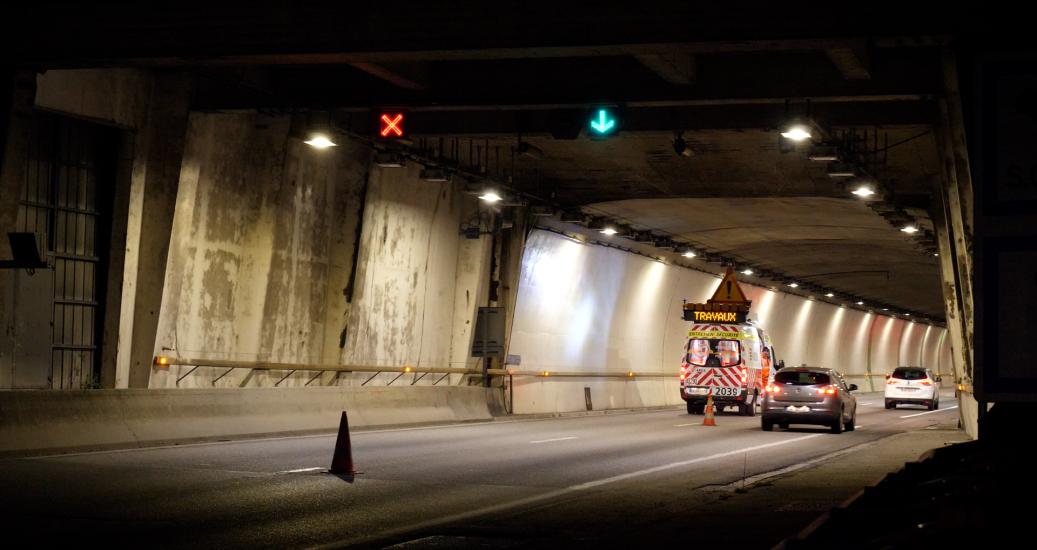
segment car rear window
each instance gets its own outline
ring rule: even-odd
[[[779,371],[775,376],[775,383],[798,385],[825,385],[830,383],[830,378],[827,374],[807,371]]]
[[[905,380],[918,380],[927,378],[927,374],[923,369],[913,368],[896,368],[892,376],[893,378]]]

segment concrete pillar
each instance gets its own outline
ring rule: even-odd
[[[505,346],[507,351],[510,345],[512,328],[516,310],[523,255],[525,251],[526,239],[530,230],[527,215],[527,210],[521,206],[513,210],[513,227],[506,231],[501,253],[500,266],[500,280],[499,295],[500,305],[506,308],[506,335]]]
[[[153,359],[164,283],[166,266],[186,135],[190,101],[191,83],[189,78],[179,73],[157,73],[148,111],[147,125],[140,130],[142,146],[146,148],[143,184],[143,200],[141,212],[140,242],[137,248],[137,268],[134,288],[133,313],[132,333],[128,385],[134,388],[147,388]]]
[[[34,73],[2,69],[0,73],[0,260],[12,259],[7,233],[16,230],[19,203],[26,176],[26,162],[32,125],[36,84]],[[0,274],[0,388],[11,388],[14,384],[14,331],[13,270],[2,270]]]
[[[944,54],[944,69],[946,97],[939,101],[941,124],[936,133],[942,168],[939,190],[940,204],[935,210],[934,220],[938,235],[942,281],[946,315],[950,334],[956,373],[962,382],[971,387],[974,379],[973,326],[974,318],[973,285],[973,192],[956,63],[950,52]],[[973,437],[978,437],[977,405],[971,394],[963,392],[959,409],[963,428]]]
[[[127,252],[127,243],[130,215],[132,176],[135,149],[134,142],[136,133],[129,131],[123,131],[116,164],[115,187],[111,211],[111,232],[106,286],[105,315],[101,346],[101,363],[100,382],[102,388],[111,389],[119,386],[118,363],[121,326],[123,322],[122,304]]]
[[[477,239],[466,239],[461,235],[458,253],[450,354],[450,368],[477,368],[481,363],[481,359],[471,357],[472,344],[479,308],[488,303],[490,255],[492,239],[487,235],[482,235]],[[471,219],[481,206],[466,199],[462,212],[462,219]],[[452,383],[460,380],[461,375],[451,376]]]

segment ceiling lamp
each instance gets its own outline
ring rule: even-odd
[[[485,202],[492,204],[496,203],[502,200],[502,197],[492,190],[488,190],[483,194],[478,197]]]
[[[309,140],[304,141],[305,144],[317,149],[325,149],[336,146],[338,145],[334,142],[325,134],[316,133],[311,135]]]
[[[785,130],[781,132],[781,137],[794,142],[802,142],[812,138],[811,130],[805,125],[801,124],[794,124],[785,128]]]
[[[851,193],[854,195],[863,198],[869,197],[876,194],[876,193],[872,187],[868,185],[861,185]]]

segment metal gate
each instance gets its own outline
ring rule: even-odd
[[[41,318],[41,308],[50,308],[50,372],[46,379],[46,386],[53,389],[78,389],[99,387],[100,355],[110,236],[110,211],[115,174],[116,131],[99,125],[37,111],[28,151],[27,175],[18,215],[19,230],[33,232],[53,269],[52,273],[22,274],[38,280],[24,285],[26,289],[38,288],[38,292],[25,293],[22,297]],[[46,346],[45,335],[19,335],[23,345],[30,340],[37,346]]]

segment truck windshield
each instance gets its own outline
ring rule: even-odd
[[[721,367],[734,366],[740,364],[740,343],[736,340],[698,339],[689,339],[687,351],[687,363],[696,366],[705,366],[710,355],[718,357]]]

